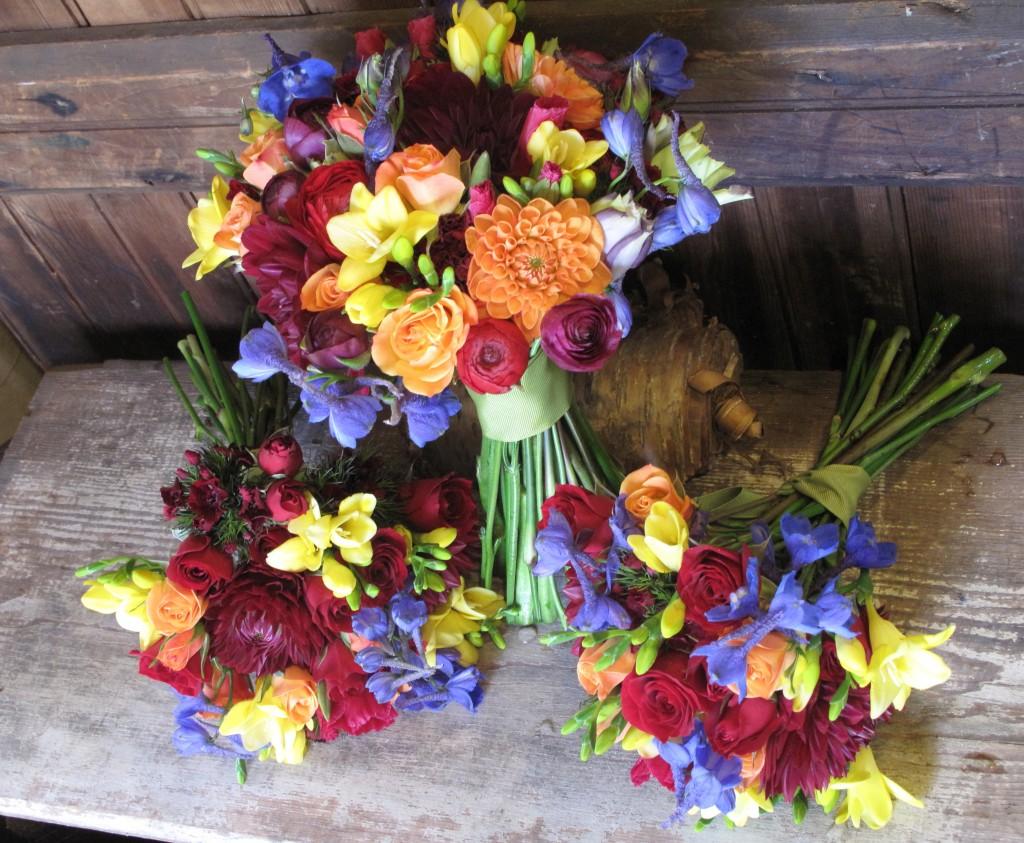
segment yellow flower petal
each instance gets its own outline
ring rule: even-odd
[[[354,593],[357,583],[356,578],[352,571],[333,557],[329,555],[324,559],[322,569],[323,584],[329,589],[336,598],[343,599]]]
[[[307,539],[301,536],[295,536],[271,551],[267,554],[266,561],[269,566],[276,569],[295,573],[306,571],[314,571],[320,568],[324,552]]]

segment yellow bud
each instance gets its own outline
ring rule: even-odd
[[[395,289],[387,285],[374,282],[369,282],[361,286],[352,293],[346,301],[345,306],[346,313],[351,321],[371,329],[376,329],[390,310],[388,298],[394,298]]]

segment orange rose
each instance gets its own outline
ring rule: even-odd
[[[202,647],[205,635],[195,634],[195,630],[189,629],[167,638],[160,648],[156,657],[157,661],[174,671],[183,670],[189,661]]]
[[[454,148],[444,157],[432,144],[414,144],[388,157],[376,170],[375,193],[379,194],[384,187],[393,184],[411,209],[427,211],[441,215],[453,212],[460,201],[465,190],[465,186],[460,177],[461,158],[458,151]]]
[[[366,120],[360,110],[355,106],[334,104],[328,112],[326,119],[327,124],[338,134],[350,137],[362,144],[364,143]]]
[[[159,582],[150,589],[146,602],[146,611],[155,630],[163,635],[172,636],[177,633],[191,630],[204,614],[208,601],[192,590],[178,585],[172,581],[166,579]]]
[[[477,323],[477,311],[473,302],[456,287],[450,294],[425,310],[413,312],[410,306],[416,299],[433,294],[430,289],[413,290],[403,306],[389,313],[380,324],[373,339],[372,358],[385,374],[401,376],[405,385],[411,392],[426,396],[437,395],[450,384],[454,375],[457,353],[466,340],[470,327]]]
[[[620,494],[626,494],[625,506],[628,512],[641,521],[646,519],[653,503],[663,500],[688,519],[693,511],[693,501],[687,497],[680,498],[670,477],[665,471],[649,464],[632,472],[625,477],[620,487]]]
[[[537,53],[528,88],[531,93],[538,97],[558,96],[570,101],[566,119],[571,126],[579,130],[593,129],[599,126],[604,113],[602,94],[582,78],[566,63],[552,56]],[[505,48],[502,59],[503,77],[510,86],[516,84],[522,76],[522,46],[509,42]]]
[[[290,720],[297,724],[305,724],[313,717],[317,708],[317,698],[316,683],[309,671],[297,666],[291,666],[284,671],[283,676],[274,676],[271,683],[272,693],[286,711]]]
[[[223,672],[208,660],[203,673],[203,695],[215,706],[223,708],[227,707],[229,702],[233,703],[252,698],[253,695],[246,676],[233,671]]]
[[[260,136],[240,153],[239,159],[246,167],[242,175],[247,182],[262,190],[270,179],[287,168],[288,149],[284,139],[284,129],[275,129],[267,132]]]
[[[581,687],[590,695],[596,694],[600,700],[604,700],[628,676],[633,672],[636,660],[635,654],[630,647],[609,667],[601,671],[595,669],[596,664],[614,642],[613,640],[606,640],[593,647],[585,648],[577,663],[577,674]]]
[[[244,256],[245,250],[241,243],[241,235],[250,224],[254,216],[261,211],[261,204],[240,190],[233,198],[230,206],[222,221],[220,228],[213,238],[214,245],[227,250],[238,252],[240,256]]]
[[[739,756],[742,762],[741,775],[742,788],[748,788],[756,785],[763,768],[765,762],[766,754],[763,748],[745,755]]]
[[[350,294],[340,289],[338,282],[339,263],[332,263],[325,266],[309,277],[301,289],[300,297],[302,310],[313,312],[332,310],[340,310],[344,305]]]
[[[780,687],[784,671],[791,665],[795,655],[789,646],[788,638],[778,632],[771,632],[760,641],[749,653],[747,659],[747,696],[769,700]]]

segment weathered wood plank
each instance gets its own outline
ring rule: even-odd
[[[14,434],[22,419],[41,377],[40,370],[27,355],[16,338],[4,325],[0,323],[0,406],[0,453],[7,442]]]
[[[79,23],[60,0],[5,0],[0,9],[0,31],[7,32],[42,29],[54,29],[75,26]]]
[[[189,19],[191,15],[181,0],[146,0],[142,2],[135,0],[76,0],[77,5],[91,26],[105,26],[122,24],[158,22]]]
[[[170,474],[190,431],[154,364],[118,365],[48,374],[0,469],[0,734],[6,774],[0,782],[0,812],[172,840],[372,840],[404,838],[434,841],[526,839],[540,841],[629,839],[679,841],[681,832],[661,832],[657,824],[669,811],[671,795],[651,785],[635,790],[627,782],[630,759],[617,751],[583,765],[577,761],[575,742],[556,733],[580,698],[569,653],[541,648],[527,631],[510,634],[510,649],[499,657],[490,652],[488,699],[475,718],[458,711],[404,718],[392,730],[315,749],[301,768],[255,765],[245,788],[236,787],[229,768],[210,759],[175,757],[169,743],[171,695],[135,675],[128,634],[81,608],[71,570],[84,562],[121,549],[165,556],[174,545],[160,516],[156,489]],[[881,841],[1016,841],[1024,814],[1018,795],[1024,783],[1023,666],[1019,658],[1024,574],[1017,562],[1018,498],[1024,461],[1024,379],[1007,376],[1002,397],[947,428],[883,475],[863,507],[884,537],[901,540],[900,564],[878,577],[878,590],[900,626],[932,630],[951,620],[959,629],[944,651],[955,675],[941,688],[913,695],[905,711],[882,729],[874,747],[882,769],[928,802],[926,812],[900,805]],[[770,488],[785,472],[805,466],[826,424],[838,378],[820,373],[748,373],[745,390],[761,409],[769,434],[759,445],[737,452],[691,491],[739,480]],[[745,832],[767,841],[862,839],[849,828],[832,829],[814,809],[804,827],[794,831],[784,810]],[[702,834],[710,841],[736,841],[735,834],[719,828]]]

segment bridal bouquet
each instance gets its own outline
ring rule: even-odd
[[[339,69],[306,53],[288,55],[271,38],[272,66],[242,118],[241,153],[198,150],[221,174],[188,219],[197,247],[184,266],[198,264],[197,278],[228,260],[237,263],[256,286],[265,323],[243,339],[238,374],[258,380],[280,371],[298,388],[310,419],[329,422],[333,437],[352,448],[385,412],[389,425],[406,421],[411,439],[419,446],[440,437],[461,405],[451,387],[457,377],[474,401],[484,437],[478,471],[484,513],[483,577],[490,584],[496,557],[504,560],[509,619],[523,623],[556,620],[561,612],[553,583],[532,578],[532,532],[542,499],[561,481],[593,489],[615,484],[619,476],[611,463],[596,458],[587,422],[573,410],[570,373],[597,371],[614,352],[632,325],[623,279],[653,252],[710,229],[725,203],[746,194],[717,187],[734,172],[709,156],[701,124],[685,129],[670,103],[693,84],[682,72],[687,50],[680,41],[655,33],[624,59],[611,60],[588,50],[561,50],[556,39],[538,44],[532,32],[517,39],[525,2],[482,4],[466,0],[444,16],[413,19],[401,44],[375,29],[356,33],[356,52]]]
[[[871,525],[856,513],[857,501],[870,479],[929,430],[995,394],[999,385],[983,388],[981,383],[1005,358],[997,348],[973,359],[970,346],[943,366],[937,356],[957,318],[937,318],[915,354],[903,328],[870,353],[875,323],[866,322],[819,465],[767,495],[731,488],[692,500],[680,492],[665,471],[649,465],[626,476],[616,495],[595,495],[574,485],[561,485],[543,505],[544,517],[536,538],[537,575],[563,574],[569,630],[548,636],[548,643],[573,642],[579,682],[590,698],[565,725],[563,734],[582,731],[582,760],[618,745],[639,755],[630,777],[638,787],[652,778],[673,793],[676,805],[667,826],[692,814],[701,828],[721,814],[729,826],[741,826],[783,801],[792,804],[795,821],[801,822],[814,801],[837,820],[879,829],[891,819],[894,798],[921,807],[921,803],[878,769],[871,747],[878,727],[904,706],[912,691],[931,688],[947,680],[951,670],[933,650],[951,637],[953,625],[928,634],[904,634],[890,619],[873,592],[871,571],[893,566],[897,558],[897,544],[879,540]]]

